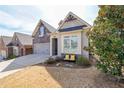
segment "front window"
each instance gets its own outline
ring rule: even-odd
[[[67,48],[67,51],[70,47],[70,37],[69,36],[65,36],[64,39],[64,49],[66,50]]]
[[[65,36],[64,39],[64,51],[67,52],[76,52],[78,48],[78,37],[76,36]]]
[[[44,26],[41,26],[40,29],[40,35],[38,36],[43,37],[44,36],[44,32],[45,30]]]
[[[77,49],[78,45],[78,40],[77,36],[72,36],[71,39],[71,48],[73,49]]]

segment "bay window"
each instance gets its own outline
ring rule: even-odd
[[[71,47],[72,49],[76,49],[78,46],[78,40],[77,36],[72,36],[71,39]]]
[[[78,36],[64,36],[64,48],[63,48],[65,52],[76,52],[78,48]]]
[[[69,36],[65,36],[64,39],[64,49],[69,49],[70,47],[70,37]]]

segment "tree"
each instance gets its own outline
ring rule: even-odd
[[[107,73],[114,75],[120,76],[122,75],[121,68],[124,62],[124,6],[99,6],[100,9],[99,10],[98,15],[95,21],[92,29],[89,34],[90,40],[90,50],[93,54],[98,56],[98,68]]]

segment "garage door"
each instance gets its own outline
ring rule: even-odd
[[[50,55],[50,43],[42,43],[38,44],[34,44],[34,49],[33,50],[35,54],[41,54]]]

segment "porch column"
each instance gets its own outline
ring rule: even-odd
[[[52,36],[50,36],[50,56],[52,56]]]
[[[62,41],[61,43],[61,37],[59,33],[57,40],[58,38],[58,56],[61,56],[61,51],[62,43],[61,45]]]

